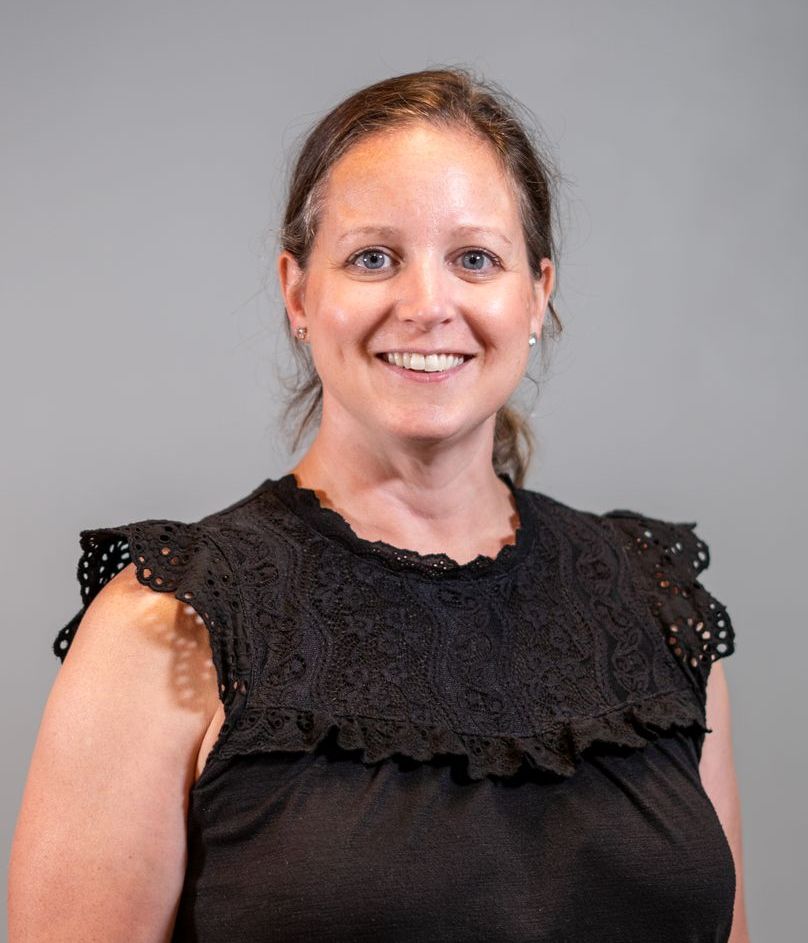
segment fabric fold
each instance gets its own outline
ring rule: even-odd
[[[708,732],[703,712],[689,690],[676,690],[617,707],[600,716],[571,718],[548,725],[540,731],[519,735],[507,733],[483,735],[417,724],[405,719],[396,720],[355,715],[336,715],[328,711],[270,706],[245,711],[236,724],[239,734],[237,746],[225,744],[218,759],[225,760],[235,755],[269,751],[313,752],[334,732],[338,746],[347,751],[361,750],[361,762],[371,765],[396,755],[419,761],[427,761],[446,755],[460,756],[464,761],[469,779],[479,780],[488,775],[504,777],[512,775],[524,767],[564,777],[574,775],[584,751],[598,743],[612,746],[641,748],[672,729],[694,727],[701,732]]]

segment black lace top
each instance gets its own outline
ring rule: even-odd
[[[521,518],[515,543],[461,565],[443,554],[426,555],[359,538],[344,519],[289,475],[262,483],[247,497],[194,523],[157,519],[82,531],[79,570],[83,607],[58,635],[53,649],[63,660],[88,604],[111,577],[133,560],[140,583],[188,602],[207,624],[226,719],[189,798],[187,871],[173,936],[176,941],[471,941],[579,943],[717,943],[729,937],[736,886],[731,850],[698,774],[705,723],[706,684],[713,661],[735,649],[728,612],[698,581],[710,558],[692,523],[672,523],[623,509],[599,514],[574,509],[544,494],[516,487],[505,473]]]

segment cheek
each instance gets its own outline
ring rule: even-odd
[[[327,326],[327,330],[348,340],[352,335],[361,337],[384,306],[383,296],[381,289],[374,291],[375,286],[358,286],[343,279],[334,279],[329,282],[325,280],[317,286],[316,298],[313,298],[310,312],[316,321]]]
[[[346,338],[356,331],[357,325],[356,310],[354,306],[342,302],[339,298],[331,297],[321,311],[318,321],[327,325],[328,332],[332,337]]]
[[[488,334],[488,339],[493,347],[512,349],[519,346],[519,339],[524,333],[525,343],[527,342],[530,309],[523,292],[505,292],[499,290],[491,292],[486,298],[477,298],[472,310],[476,311],[480,328]]]

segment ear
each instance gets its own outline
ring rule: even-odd
[[[304,303],[305,273],[298,263],[297,259],[285,249],[279,256],[277,262],[277,272],[287,314],[293,334],[297,327],[305,326],[305,310]]]
[[[541,263],[542,274],[533,281],[533,295],[530,325],[532,331],[540,338],[549,300],[555,284],[555,268],[553,263],[550,259],[544,258]]]

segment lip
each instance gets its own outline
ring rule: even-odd
[[[455,356],[462,356],[468,359],[473,358],[474,354],[467,353],[462,351],[449,349],[439,350],[427,350],[407,347],[400,350],[392,349],[378,352],[376,355],[381,357],[389,353],[415,353],[420,354],[426,357],[431,354],[439,355],[443,354]]]
[[[412,370],[392,364],[382,355],[376,355],[376,359],[382,366],[387,368],[397,375],[407,380],[423,383],[435,383],[446,382],[457,376],[475,357],[469,356],[460,364],[445,371],[439,371],[429,372]]]

